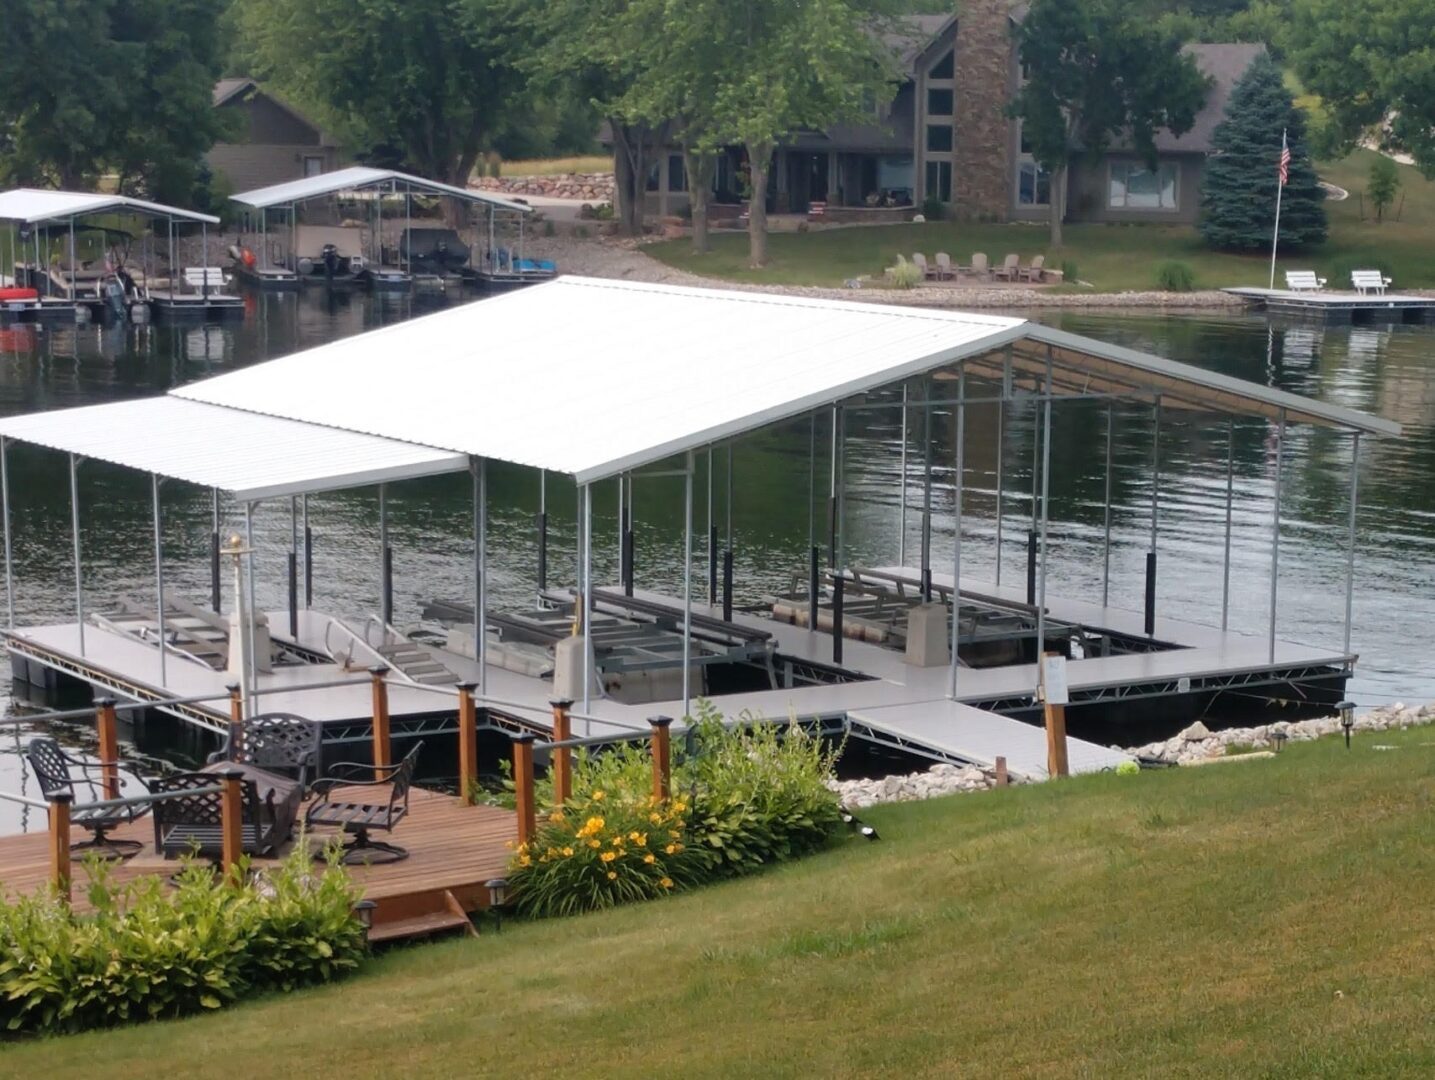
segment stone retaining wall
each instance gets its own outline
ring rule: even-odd
[[[598,203],[611,202],[614,197],[614,177],[612,173],[568,173],[540,176],[482,177],[469,186],[503,195],[531,195],[579,200]]]

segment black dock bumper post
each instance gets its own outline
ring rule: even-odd
[[[634,583],[635,567],[634,562],[635,550],[634,532],[630,521],[624,529],[620,565],[621,578],[625,595],[631,597],[634,593]]]
[[[809,595],[809,630],[814,631],[818,630],[818,619],[820,607],[820,572],[821,552],[820,548],[814,545],[810,549],[809,579],[808,583]]]
[[[211,604],[213,611],[217,614],[221,612],[220,544],[220,534],[216,531],[211,533],[210,564]]]
[[[733,574],[734,560],[733,553],[730,549],[723,552],[722,608],[724,621],[731,621],[733,612]]]
[[[291,551],[286,555],[288,580],[288,601],[289,629],[291,638],[297,640],[299,635],[298,622],[298,601],[297,556],[295,552]]]
[[[709,530],[708,553],[708,602],[710,606],[715,603],[718,595],[718,525],[712,524]]]
[[[313,531],[307,524],[304,529],[304,558],[305,604],[306,608],[311,607],[313,600]]]
[[[547,587],[548,557],[547,543],[548,535],[548,516],[546,512],[540,511],[536,516],[538,550],[537,551],[537,576],[538,588],[540,592],[545,591]]]
[[[834,664],[840,665],[843,659],[844,585],[844,576],[840,573],[834,573],[832,582],[833,592],[832,615],[832,631],[833,635],[832,654],[832,660]]]
[[[1149,637],[1154,637],[1156,596],[1157,554],[1156,551],[1148,551],[1146,555],[1144,608],[1144,632]]]
[[[1038,533],[1033,530],[1028,532],[1027,553],[1027,604],[1032,605],[1036,604],[1038,555]]]
[[[383,553],[382,610],[382,619],[386,625],[392,625],[393,617],[393,551],[392,546],[385,546]]]

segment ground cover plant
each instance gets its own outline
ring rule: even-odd
[[[220,878],[207,865],[192,862],[177,873],[173,890],[159,876],[146,875],[122,884],[114,883],[104,863],[86,862],[88,912],[77,913],[52,893],[0,901],[0,1031],[6,1035],[79,1031],[221,1008],[249,995],[270,990],[288,990],[332,980],[357,968],[366,950],[365,934],[353,912],[357,895],[345,870],[335,863],[316,870],[303,844],[284,863],[238,885]]]

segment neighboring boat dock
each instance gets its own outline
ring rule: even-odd
[[[1435,322],[1435,296],[1379,292],[1274,289],[1253,287],[1232,287],[1222,291],[1242,298],[1270,314],[1320,320],[1329,323],[1380,322]]]

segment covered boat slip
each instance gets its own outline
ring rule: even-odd
[[[207,265],[207,227],[219,224],[219,217],[118,195],[21,188],[0,193],[0,221],[9,225],[7,257],[17,284],[39,294],[27,306],[8,299],[0,308],[9,319],[75,315],[80,309],[93,316],[131,317],[136,307],[170,316],[242,314],[242,298],[226,292],[221,268]],[[105,223],[133,217],[163,224],[163,235],[145,236],[138,261],[130,261],[129,243],[134,237],[129,232]],[[181,229],[198,225],[201,238],[200,266],[182,266],[178,248]],[[101,252],[87,251],[89,235],[102,234]]]
[[[245,209],[245,232],[258,251],[239,256],[235,270],[262,287],[283,288],[308,283],[332,286],[358,282],[376,290],[407,289],[414,285],[471,282],[513,286],[553,277],[553,268],[523,258],[524,220],[532,211],[526,204],[392,170],[355,166],[237,194],[231,198]],[[479,219],[470,221],[466,236],[442,219],[414,217],[415,198],[441,198],[479,212]],[[386,214],[385,203],[402,208]]]
[[[228,490],[240,503],[413,476],[468,468],[473,478],[473,597],[430,605],[442,631],[413,641],[392,628],[391,609],[349,628],[355,649],[416,649],[453,679],[477,682],[479,705],[542,728],[553,695],[575,698],[579,734],[640,728],[652,714],[686,715],[695,697],[709,695],[724,713],[796,717],[929,757],[985,763],[1004,755],[1014,770],[1039,774],[1030,725],[1041,652],[1067,654],[1073,705],[1097,710],[1142,700],[1190,700],[1235,687],[1338,692],[1353,663],[1348,628],[1354,568],[1354,474],[1346,555],[1346,646],[1314,650],[1278,639],[1280,449],[1288,423],[1318,424],[1346,437],[1355,464],[1361,437],[1398,435],[1395,423],[1013,318],[566,277],[541,286],[458,307],[180,388],[147,407],[211,409],[228,416],[212,457],[226,463],[258,422],[296,424],[295,437],[373,440],[321,460],[349,466],[320,475],[242,475],[189,469],[185,436],[154,428],[122,448],[97,446],[69,433],[122,427],[37,416],[0,421],[0,434]],[[1265,423],[1276,443],[1268,625],[1236,632],[1229,624],[1229,510],[1226,521],[1227,582],[1205,628],[1162,614],[1158,574],[1162,416],[1223,433],[1228,486],[1232,422]],[[1098,599],[1047,595],[1051,412],[1066,403],[1153,412],[1151,523],[1144,611],[1111,605],[1107,575]],[[713,511],[719,464],[735,442],[779,424],[803,431],[810,459],[788,479],[793,498],[808,497],[810,564],[789,568],[808,588],[752,607],[730,518],[743,493],[728,490],[726,544]],[[1001,433],[1010,409],[1036,415],[1027,564],[988,584],[962,572],[976,522],[965,505],[967,413],[994,412]],[[871,409],[902,420],[901,546],[893,567],[859,567],[852,553],[845,417]],[[540,494],[538,564],[530,568],[536,604],[500,611],[488,602],[488,462],[528,467]],[[659,478],[682,484],[681,580],[640,589],[632,542],[634,483]],[[251,684],[263,695],[266,678],[322,686],[341,664],[331,617],[290,607],[293,641],[320,661],[258,673],[248,649]],[[547,561],[549,472],[573,477],[578,491],[577,559],[558,572]],[[622,493],[618,581],[595,581],[594,485],[617,482]],[[78,644],[87,615],[77,589],[77,626],[12,630],[11,650],[57,670]],[[365,722],[364,675],[354,671],[353,690],[294,692],[313,700],[299,711],[358,728]],[[998,451],[995,472],[997,551],[1027,492],[1017,494]],[[167,650],[134,634],[121,665],[149,687]],[[413,682],[393,705],[426,723],[423,701],[441,692]],[[1120,757],[1088,743],[1072,750],[1075,768],[1112,766]],[[953,543],[949,562],[934,564],[933,533],[938,517]],[[938,454],[953,481],[936,510],[932,476]],[[707,478],[704,544],[696,517],[698,475]],[[1110,438],[1108,426],[1106,549],[1110,553]],[[908,519],[920,520],[920,542],[907,551]],[[963,582],[957,618],[951,614],[951,581]],[[283,641],[283,612],[269,616],[275,642]],[[1211,521],[1211,544],[1222,544],[1220,520]],[[734,589],[749,596],[746,611],[733,604]]]

